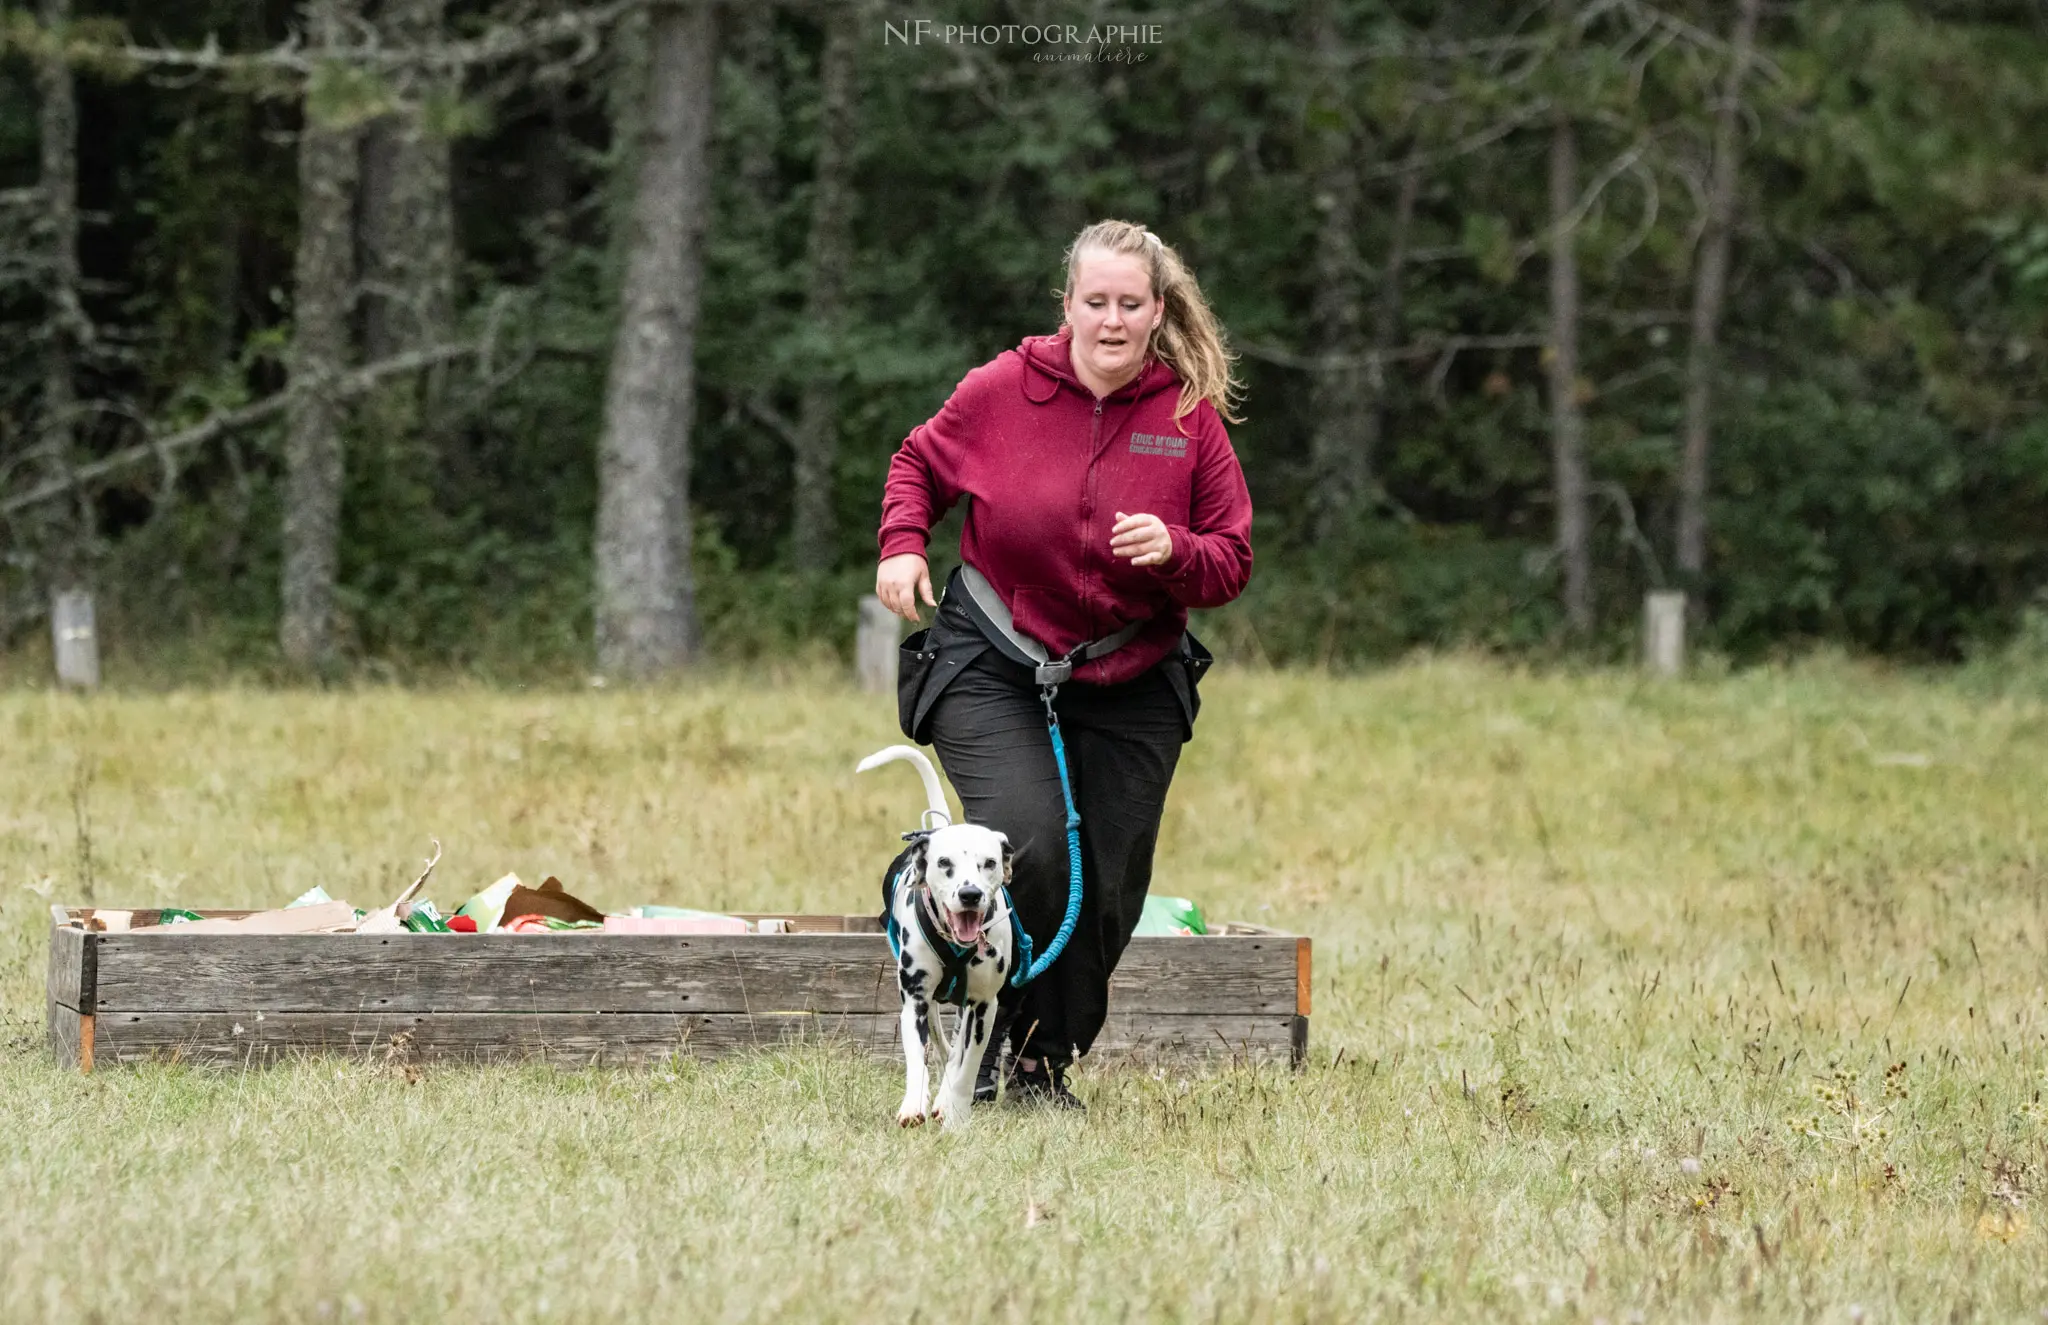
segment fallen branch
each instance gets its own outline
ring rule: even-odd
[[[0,501],[0,515],[7,515],[67,493],[79,486],[152,458],[168,469],[175,453],[196,447],[225,434],[260,423],[284,411],[297,399],[319,388],[338,400],[365,394],[388,379],[480,354],[486,347],[480,342],[429,347],[377,361],[324,382],[306,382],[290,386],[253,404],[214,413],[197,424],[165,436],[154,437],[88,463],[74,466],[68,474],[49,479],[24,492]]]
[[[307,76],[324,64],[339,64],[385,70],[424,68],[453,70],[499,62],[570,40],[594,43],[596,36],[625,15],[645,7],[649,0],[613,0],[606,4],[549,16],[524,24],[501,24],[472,39],[402,47],[385,47],[371,31],[365,40],[322,47],[307,47],[295,37],[269,49],[255,52],[224,52],[213,35],[197,48],[140,46],[132,41],[104,44],[72,35],[57,40],[41,30],[33,38],[16,31],[10,44],[21,46],[55,42],[68,58],[144,70],[178,70],[196,73],[265,73]]]
[[[1336,354],[1307,355],[1255,341],[1234,340],[1233,344],[1254,358],[1288,367],[1311,371],[1324,371],[1355,367],[1373,368],[1389,363],[1453,356],[1465,350],[1534,348],[1543,345],[1547,339],[1540,333],[1458,336],[1418,343],[1381,352],[1371,351],[1352,355]]]
[[[1443,148],[1418,153],[1396,160],[1378,163],[1360,172],[1361,179],[1372,180],[1397,177],[1409,171],[1428,171],[1480,150],[1508,136],[1520,127],[1548,113],[1552,105],[1547,98],[1539,97],[1511,110],[1499,120]]]

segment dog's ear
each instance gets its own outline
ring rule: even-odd
[[[930,849],[930,839],[928,835],[917,839],[912,846],[909,864],[909,883],[913,888],[923,886],[926,881]]]
[[[1002,875],[1003,882],[1006,887],[1011,883],[1014,852],[1009,840],[1006,835],[999,832],[994,834],[1001,845]]]

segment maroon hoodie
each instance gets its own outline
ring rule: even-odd
[[[1058,656],[1144,617],[1152,623],[1119,651],[1076,667],[1076,680],[1107,685],[1140,675],[1177,647],[1190,607],[1217,607],[1239,596],[1249,579],[1251,503],[1243,475],[1220,417],[1206,399],[1177,422],[1172,418],[1182,382],[1170,367],[1151,359],[1134,380],[1099,401],[1071,369],[1069,331],[1031,338],[969,373],[934,417],[911,431],[889,466],[879,536],[880,557],[924,552],[930,527],[963,496],[972,497],[961,540],[961,558],[981,571],[1010,607],[1017,627]],[[1118,512],[1156,515],[1170,530],[1174,553],[1165,566],[1135,567],[1110,551],[1111,532]]]

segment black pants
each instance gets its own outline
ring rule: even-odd
[[[998,1027],[1007,1026],[1014,1054],[1064,1063],[1088,1051],[1106,1018],[1108,981],[1136,927],[1151,878],[1154,851],[1167,794],[1187,729],[1187,713],[1165,670],[1184,665],[1173,656],[1133,681],[1104,686],[1070,683],[1060,688],[1056,702],[1078,811],[1084,883],[1080,920],[1062,956],[1033,983],[1004,989]],[[1068,904],[1069,872],[1064,803],[1039,692],[1028,670],[990,649],[967,663],[938,696],[930,711],[929,736],[970,820],[1005,833],[1014,848],[1011,897],[1040,954],[1055,936]]]

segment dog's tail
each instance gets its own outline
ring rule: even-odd
[[[928,812],[936,814],[943,823],[951,824],[951,816],[937,772],[929,759],[920,751],[910,746],[900,744],[884,748],[859,762],[856,772],[865,772],[889,763],[901,761],[912,763],[918,771],[928,799]]]

